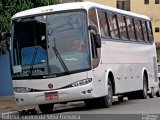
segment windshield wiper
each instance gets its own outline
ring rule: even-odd
[[[56,47],[52,47],[56,55],[56,56],[59,60],[66,73],[69,73],[69,71],[61,56],[58,51]]]
[[[54,51],[56,56],[60,62],[62,66],[66,73],[69,73],[69,71],[66,65],[61,56],[56,47],[55,37],[54,40],[54,47],[52,47]]]
[[[37,54],[38,47],[36,47],[34,51],[34,52],[30,66],[29,78],[30,76],[31,78],[32,74],[33,67]]]

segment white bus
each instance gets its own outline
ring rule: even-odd
[[[156,51],[150,19],[146,16],[133,13],[90,2],[79,2],[75,3],[67,3],[41,7],[19,12],[12,17],[11,52],[11,63],[14,92],[17,105],[38,105],[42,113],[48,113],[52,111],[55,103],[59,103],[75,101],[84,101],[86,105],[91,107],[96,105],[104,107],[108,107],[112,106],[112,97],[115,95],[121,95],[122,97],[146,99],[149,92],[152,98],[154,93],[158,91],[157,64]]]

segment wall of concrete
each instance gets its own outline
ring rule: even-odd
[[[11,77],[10,70],[9,58],[9,54],[3,55],[0,54],[0,96],[8,96],[13,95],[13,90]]]

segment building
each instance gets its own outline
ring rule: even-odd
[[[90,0],[92,2],[94,2],[109,6],[125,10],[130,11],[141,14],[149,16],[151,18],[153,31],[155,42],[156,40],[157,54],[158,59],[160,62],[160,12],[159,14],[160,8],[160,0]],[[61,3],[68,2],[75,2],[88,1],[88,0],[60,0]]]

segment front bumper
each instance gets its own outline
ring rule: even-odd
[[[64,89],[50,91],[38,92],[33,92],[23,93],[19,93],[15,92],[14,94],[15,94],[16,103],[18,106],[29,105],[42,104],[53,103],[57,103],[71,101],[75,101],[87,99],[93,98],[95,97],[94,92],[92,85],[93,84],[87,84],[87,85],[76,87],[75,87]],[[45,100],[45,93],[48,92],[46,93],[51,92],[58,92],[58,99],[49,100]]]

